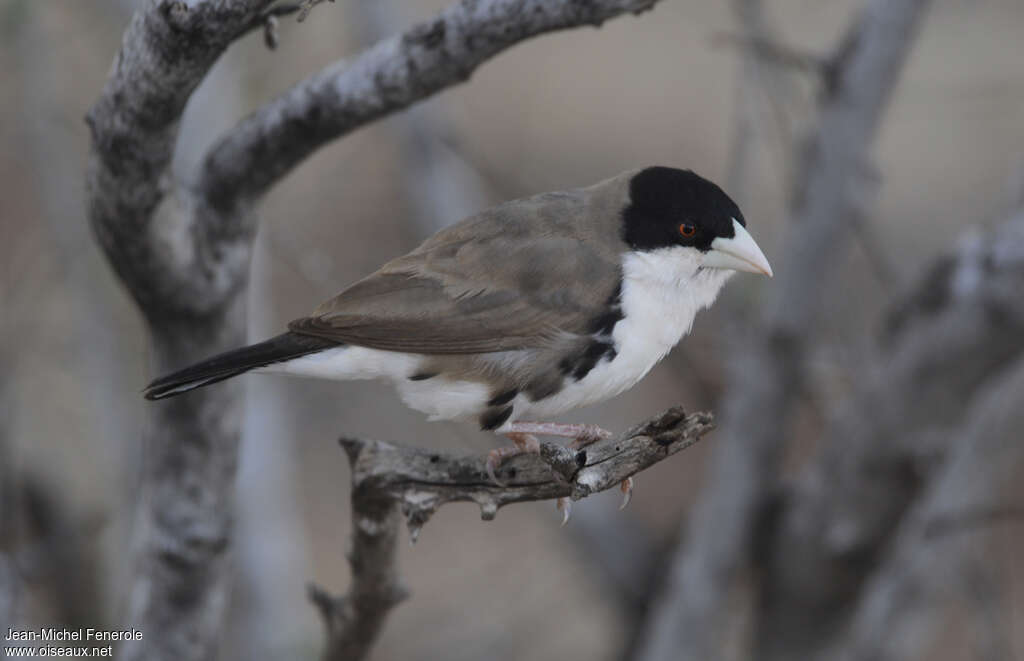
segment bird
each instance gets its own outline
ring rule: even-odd
[[[747,223],[737,204],[716,184],[687,169],[654,166],[631,170],[587,187],[544,193],[499,204],[439,231],[409,253],[392,260],[287,326],[287,331],[264,341],[222,353],[152,381],[143,392],[148,400],[166,399],[252,371],[339,380],[380,379],[392,381],[404,403],[436,420],[475,421],[481,429],[509,437],[515,445],[493,449],[487,458],[487,471],[495,482],[502,461],[517,453],[540,451],[536,434],[570,437],[580,447],[608,434],[594,425],[543,422],[576,408],[604,401],[634,386],[690,331],[697,312],[712,305],[726,281],[737,271],[773,276],[769,262],[746,228]],[[626,503],[633,486],[623,482]]]

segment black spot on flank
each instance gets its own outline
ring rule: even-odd
[[[427,380],[438,376],[437,372],[428,373],[424,372],[420,372],[408,377],[410,381],[418,381]]]
[[[615,351],[613,344],[605,341],[593,340],[587,346],[583,354],[576,365],[572,373],[572,377],[578,381],[583,379],[596,365],[603,357],[610,354],[614,357]]]
[[[587,459],[587,454],[585,450],[580,450],[574,457],[577,468],[581,469],[586,465]]]
[[[491,409],[485,412],[480,418],[480,425],[482,430],[489,431],[496,429],[506,422],[513,412],[513,406],[508,406],[501,409]]]
[[[430,460],[429,458],[430,463],[435,464],[439,462],[440,460],[440,456],[435,454],[436,455],[431,455]]]
[[[508,403],[517,396],[519,391],[515,388],[507,390],[496,395],[487,402],[488,406],[500,406]]]
[[[745,227],[746,223],[737,205],[721,188],[691,171],[665,167],[650,167],[636,174],[630,181],[630,203],[622,212],[622,238],[635,250],[645,251],[674,246],[687,246],[706,252],[715,238],[730,238],[734,236],[733,219]],[[680,226],[685,224],[693,228],[693,234],[681,235]]]
[[[624,317],[620,308],[615,308],[607,311],[601,315],[593,319],[589,328],[589,331],[594,334],[610,335],[616,324]]]
[[[595,341],[590,343],[584,351],[580,361],[572,372],[572,378],[578,381],[586,377],[588,372],[594,367],[604,354],[609,345],[604,342]]]

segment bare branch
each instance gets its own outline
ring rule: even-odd
[[[790,68],[796,71],[818,75],[824,75],[830,65],[830,59],[822,56],[806,52],[756,34],[752,35],[736,34],[728,32],[720,32],[713,36],[713,44],[733,46],[749,51],[754,56],[767,62],[781,67]]]
[[[149,316],[173,302],[178,309],[205,311],[222,303],[241,279],[247,264],[247,255],[234,265],[233,277],[223,278],[224,268],[207,268],[208,261],[225,262],[196,247],[204,245],[203,227],[190,228],[200,235],[194,242],[154,236],[153,226],[157,208],[167,192],[167,174],[184,106],[203,77],[232,41],[249,31],[271,0],[238,1],[215,0],[191,5],[173,0],[152,0],[147,8],[134,14],[102,94],[86,115],[94,139],[88,174],[89,213],[96,236],[119,276]],[[178,211],[184,213],[193,203],[182,194]]]
[[[388,495],[360,487],[356,477],[357,451],[349,450],[348,455],[353,468],[352,513],[353,533],[352,548],[348,556],[352,571],[352,585],[346,595],[336,597],[314,585],[309,585],[309,597],[320,612],[327,632],[327,644],[322,657],[327,661],[357,661],[364,658],[379,635],[389,611],[408,596],[408,591],[402,584],[398,575],[396,554],[400,517],[397,505]]]
[[[862,381],[827,427],[825,452],[810,465],[790,493],[765,558],[761,600],[763,647],[776,650],[776,658],[810,658],[849,614],[848,609],[927,477],[937,457],[962,442],[947,430],[958,425],[978,390],[1024,355],[1024,302],[1018,294],[1024,289],[1024,213],[1019,213],[994,231],[967,239],[954,255],[940,259],[925,280],[896,307],[885,336],[885,345]],[[817,627],[801,622],[813,610]],[[929,525],[942,526],[941,518]]]
[[[299,4],[298,11],[297,21],[302,22],[307,18],[313,7],[325,0],[302,0]],[[329,1],[334,2],[334,0]]]
[[[856,31],[859,36],[837,66],[836,85],[823,100],[819,125],[808,146],[803,179],[798,187],[791,232],[780,245],[787,246],[780,263],[785,264],[769,291],[764,308],[764,322],[743,345],[734,366],[731,394],[724,408],[722,438],[713,455],[710,484],[696,507],[676,558],[660,604],[651,609],[654,615],[638,658],[652,661],[664,659],[712,659],[720,657],[723,627],[728,623],[728,607],[739,572],[749,564],[755,525],[770,499],[792,406],[801,386],[801,358],[818,315],[824,278],[849,236],[850,216],[860,207],[850,187],[863,170],[863,163],[928,1],[924,0],[869,0]]]
[[[418,105],[401,114],[392,125],[401,147],[402,183],[406,198],[408,223],[417,239],[425,238],[487,206],[489,188],[479,172],[459,151],[457,135],[451,123],[438,106]],[[360,33],[373,43],[394,33],[407,22],[399,5],[392,0],[361,0],[356,5]]]
[[[354,529],[353,549],[349,557],[353,572],[353,585],[344,597],[332,597],[323,589],[311,586],[310,597],[324,618],[328,639],[324,658],[329,661],[356,660],[363,658],[378,635],[388,611],[408,595],[397,575],[395,552],[399,512],[404,516],[414,542],[428,519],[445,503],[464,501],[478,503],[483,520],[493,519],[500,507],[512,503],[570,497],[576,500],[619,485],[623,480],[695,444],[714,427],[711,413],[686,414],[679,406],[638,425],[616,438],[604,439],[575,452],[556,444],[543,444],[541,455],[519,455],[507,461],[501,472],[507,486],[492,484],[485,467],[485,456],[433,452],[425,449],[400,447],[381,441],[341,438],[352,468],[352,518]]]
[[[188,4],[171,0],[152,0],[133,17],[104,88],[88,115],[93,141],[87,177],[90,219],[96,236],[114,268],[147,317],[158,371],[177,367],[245,340],[240,295],[248,270],[248,242],[237,243],[231,250],[215,250],[210,239],[208,213],[187,190],[171,186],[171,164],[183,109],[198,84],[231,42],[251,30],[270,0],[215,0]],[[138,505],[134,565],[127,620],[148,633],[145,641],[126,642],[121,652],[124,659],[207,659],[213,657],[219,641],[230,574],[228,552],[231,536],[231,511],[240,415],[237,383],[155,407],[146,432],[145,471]]]
[[[456,501],[471,501],[480,505],[482,518],[492,519],[500,507],[512,503],[569,497],[576,500],[619,485],[623,480],[692,445],[713,428],[711,413],[686,414],[679,406],[633,428],[617,438],[602,440],[574,453],[561,445],[543,443],[541,458],[529,455],[515,457],[505,463],[499,475],[508,485],[500,488],[488,479],[483,458],[473,455],[440,454],[418,449],[400,448],[378,441],[342,439],[346,449],[357,454],[354,479],[357,489],[372,489],[399,502],[411,530],[415,533],[441,505]]]
[[[855,613],[849,637],[840,647],[843,651],[838,658],[847,660],[870,659],[877,661],[916,659],[926,649],[942,619],[942,601],[936,596],[949,589],[950,579],[963,573],[979,543],[976,535],[934,535],[935,523],[956,517],[966,509],[1014,507],[1012,489],[1024,467],[1024,444],[1020,443],[1020,431],[1024,426],[1024,407],[1019,406],[1024,394],[1024,360],[1019,360],[1006,373],[983,389],[961,430],[952,434],[950,456],[920,502],[908,515],[885,563],[865,588],[865,595]]]
[[[400,35],[385,39],[351,62],[339,61],[308,78],[243,121],[212,148],[204,166],[202,197],[213,207],[221,211],[248,204],[319,147],[366,124],[468,79],[475,69],[490,58],[524,40],[548,32],[586,25],[597,25],[626,12],[639,13],[652,7],[657,0],[606,0],[584,3],[566,3],[547,0],[472,0],[454,4],[429,21],[415,26]],[[220,234],[233,235],[237,228],[221,228]]]

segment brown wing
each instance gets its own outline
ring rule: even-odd
[[[544,346],[563,333],[587,333],[603,314],[606,302],[616,294],[620,279],[618,254],[613,243],[587,240],[580,231],[578,199],[555,196],[541,196],[486,212],[435,235],[415,251],[388,264],[319,307],[312,316],[291,322],[291,331],[372,348],[430,354],[457,354],[499,351]]]

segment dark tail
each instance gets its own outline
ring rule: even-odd
[[[290,332],[286,332],[268,340],[217,355],[173,373],[156,379],[147,386],[144,392],[145,399],[156,400],[173,396],[239,375],[253,369],[339,346],[337,342]]]

